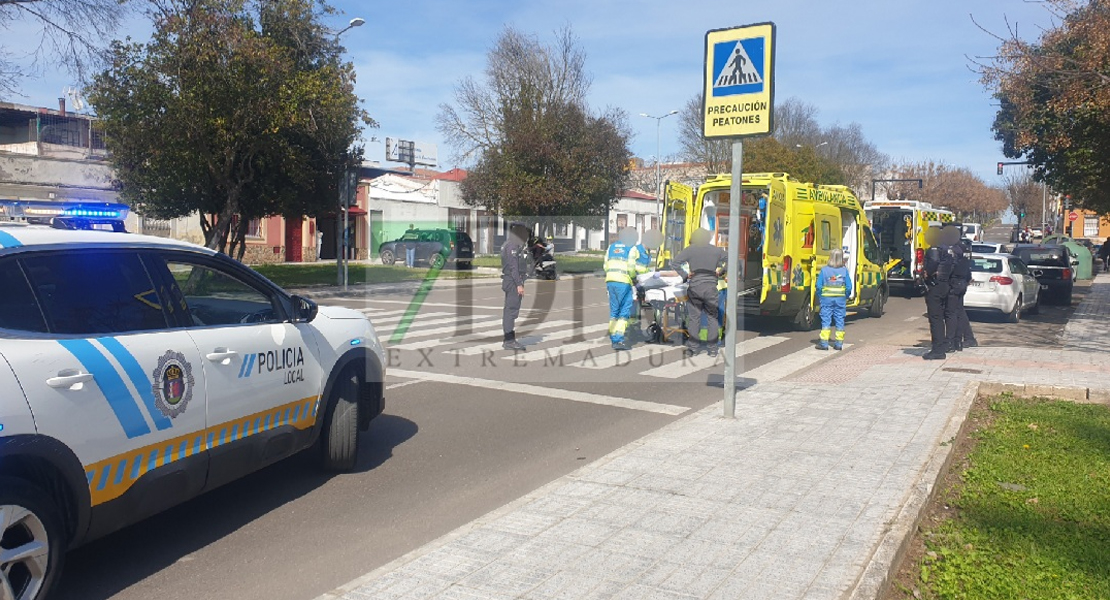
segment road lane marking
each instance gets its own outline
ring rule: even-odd
[[[536,343],[543,343],[565,339],[574,337],[578,335],[584,335],[601,331],[607,331],[609,326],[607,322],[591,326],[578,328],[570,328],[566,330],[546,335]],[[458,350],[459,354],[466,355],[477,355],[489,351],[502,349],[502,342],[494,342],[486,344],[464,348]],[[518,341],[527,344],[526,340],[532,336],[518,337]]]
[[[919,315],[917,316],[912,316],[905,319],[903,320],[906,322],[910,322],[915,321],[921,318]]]
[[[654,377],[672,379],[683,377],[711,367],[719,366],[723,368],[724,364],[724,355],[719,353],[717,357],[710,357],[704,353],[693,357],[684,357],[681,362],[666,364],[644,371],[638,374]],[[775,336],[766,336],[749,339],[737,344],[735,356],[738,360],[745,356],[771,347],[784,342],[790,338]]]
[[[614,407],[675,416],[682,414],[692,409],[686,407],[568,390],[558,388],[458,376],[441,373],[391,369],[390,374],[399,377],[474,387],[491,390],[572,401],[576,402]]]
[[[500,332],[501,328],[499,323],[495,326],[490,326],[486,333],[476,332],[470,335],[440,339],[432,339],[395,345],[389,348],[401,350],[415,350],[451,344],[472,342],[489,338],[491,333]],[[573,325],[575,321],[565,320],[555,320],[542,323],[530,328],[529,332],[569,326]],[[500,349],[502,341],[493,345]]]
[[[389,385],[385,388],[387,391],[415,384],[422,383],[422,380],[409,380],[397,383]]]

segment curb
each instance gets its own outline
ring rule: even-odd
[[[853,589],[844,597],[850,600],[873,600],[884,597],[901,566],[923,517],[925,509],[935,498],[944,475],[951,466],[956,439],[966,434],[967,419],[971,406],[978,397],[1008,393],[1021,398],[1047,397],[1076,402],[1110,405],[1110,390],[1105,389],[1027,384],[1011,384],[991,382],[970,383],[955,405],[947,423],[939,436],[938,447],[909,491],[897,515],[886,525],[883,536]]]

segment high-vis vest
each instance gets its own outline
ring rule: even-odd
[[[836,268],[825,266],[819,273],[817,286],[820,296],[824,298],[841,298],[849,295],[851,285],[848,272],[846,268]]]
[[[631,285],[633,274],[636,268],[634,262],[629,259],[634,249],[618,241],[610,245],[606,255],[604,266],[606,273],[606,282],[610,282],[623,283]]]

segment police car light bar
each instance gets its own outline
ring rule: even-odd
[[[71,219],[92,219],[125,220],[129,213],[129,208],[126,204],[112,203],[71,202],[30,201],[14,200],[0,200],[0,216],[10,218],[40,218],[61,217]]]

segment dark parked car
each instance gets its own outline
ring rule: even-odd
[[[474,257],[473,242],[466,232],[442,229],[415,229],[406,232],[400,239],[380,244],[379,255],[383,264],[392,265],[397,262],[405,263],[405,248],[416,246],[415,259],[417,263],[426,264],[437,269],[448,263],[455,263],[458,268],[469,268]]]
[[[1067,249],[1062,246],[1039,246],[1019,245],[1013,250],[1013,255],[1021,259],[1027,266],[1029,270],[1037,279],[1041,287],[1042,296],[1048,295],[1056,299],[1062,304],[1069,305],[1071,301],[1075,276]]]

